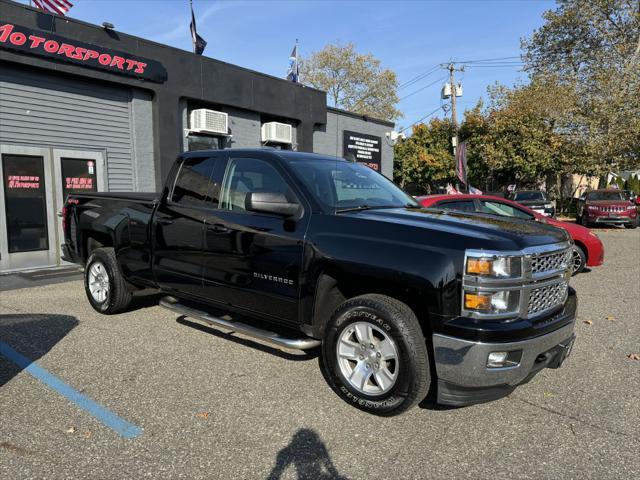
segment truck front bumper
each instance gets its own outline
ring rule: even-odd
[[[438,380],[437,402],[443,404],[457,406],[462,406],[491,401],[509,395],[517,386],[527,382],[538,372],[544,368],[558,368],[570,353],[574,338],[574,321],[549,333],[521,341],[504,343],[488,343],[471,341],[439,334],[433,334],[433,343],[435,363]],[[487,367],[488,359],[491,352],[509,352],[509,357],[515,359],[508,366],[498,367]]]

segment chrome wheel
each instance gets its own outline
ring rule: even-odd
[[[99,303],[105,302],[108,297],[110,288],[109,277],[106,268],[102,262],[97,261],[92,264],[88,273],[88,282],[89,290],[94,300]]]
[[[336,349],[336,353],[340,371],[348,383],[358,392],[370,395],[381,395],[388,392],[394,385],[398,376],[399,368],[399,355],[394,341],[381,329],[368,322],[357,322],[347,327],[340,336]]]
[[[576,272],[579,271],[582,267],[583,260],[581,255],[579,251],[575,248],[572,251],[572,272]]]

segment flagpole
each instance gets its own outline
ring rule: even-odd
[[[194,55],[196,52],[196,43],[193,38],[193,32],[192,35],[192,48]],[[190,11],[192,18],[192,23],[194,18],[193,12],[193,9],[192,0],[189,0],[190,7]]]

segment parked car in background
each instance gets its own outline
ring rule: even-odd
[[[580,197],[577,204],[576,213],[576,221],[586,227],[593,225],[612,224],[621,224],[628,228],[636,228],[638,225],[638,215],[636,205],[631,201],[627,197],[621,190],[611,189],[602,189],[589,192]]]
[[[522,220],[537,221],[565,229],[571,236],[574,242],[573,255],[573,275],[583,271],[585,267],[593,267],[602,265],[604,258],[604,246],[598,237],[588,229],[579,225],[554,219],[507,199],[486,195],[433,195],[417,198],[421,205],[425,207],[478,213],[490,215],[505,216]]]
[[[511,200],[529,208],[540,214],[545,215],[554,218],[556,209],[553,203],[549,199],[545,192],[534,190],[523,191],[525,190],[512,193],[509,197]]]

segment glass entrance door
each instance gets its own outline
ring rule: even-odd
[[[85,151],[0,144],[0,272],[57,266],[67,263],[61,260],[61,245],[64,241],[61,219],[56,215],[61,210],[67,195],[71,193],[106,191],[104,171],[104,153],[100,151]]]
[[[32,147],[0,146],[0,197],[2,201],[0,220],[0,271],[14,270],[57,265],[57,258],[55,220],[50,150]]]
[[[53,164],[56,181],[56,197],[57,211],[61,210],[68,194],[75,193],[88,193],[102,191],[106,191],[105,177],[103,173],[104,155],[102,151],[89,151],[58,149],[53,149]],[[59,240],[57,247],[61,256],[60,246],[64,241],[64,233],[62,227],[62,220],[57,218],[57,232]],[[69,263],[60,260],[61,265]]]

